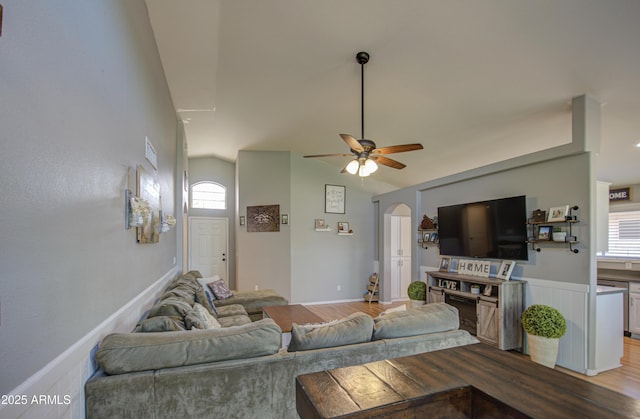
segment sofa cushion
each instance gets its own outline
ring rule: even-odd
[[[218,319],[219,324],[223,327],[229,327],[238,326],[251,323],[251,319],[246,315],[234,315],[232,316],[222,317]]]
[[[371,340],[374,325],[373,320],[370,316],[360,312],[356,312],[340,320],[322,324],[300,325],[292,323],[291,340],[288,349],[289,352],[300,351],[332,347],[367,342]]]
[[[217,309],[219,319],[220,318],[232,316],[243,316],[241,315],[247,316],[248,314],[244,307],[239,304],[231,304],[233,305],[222,306]]]
[[[373,340],[404,337],[454,330],[459,328],[458,309],[445,303],[434,303],[427,304],[418,309],[412,309],[405,311],[393,312],[374,318],[375,328],[373,334]]]
[[[215,302],[217,309],[230,304],[241,304],[250,316],[250,317],[255,313],[260,319],[262,316],[262,309],[264,306],[283,305],[287,305],[288,301],[274,290],[268,289],[252,291],[234,291],[234,296],[231,298],[223,300],[216,300]]]
[[[195,303],[193,309],[186,314],[185,319],[185,325],[187,330],[200,329],[207,329],[220,328],[221,326],[217,320],[205,307],[198,303]]]
[[[272,319],[265,319],[241,326],[183,332],[143,333],[116,333],[105,336],[96,354],[96,360],[107,374],[121,374],[129,372],[160,369],[235,359],[258,357],[277,353],[281,346],[281,330]]]
[[[156,317],[148,318],[144,320],[140,323],[136,329],[136,332],[155,332],[178,331],[185,331],[185,324],[181,321],[175,318],[166,316],[158,316]]]
[[[188,302],[181,298],[174,296],[170,296],[164,299],[163,299],[153,306],[149,311],[148,318],[160,316],[166,316],[175,318],[183,321],[185,315],[193,308]]]
[[[195,294],[192,288],[184,285],[179,285],[167,291],[159,298],[163,300],[170,297],[175,297],[183,300],[191,306],[196,302]]]

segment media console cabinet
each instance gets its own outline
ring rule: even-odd
[[[505,281],[500,279],[479,277],[447,272],[429,271],[427,275],[427,299],[428,303],[445,302],[458,308],[460,316],[460,328],[468,331],[477,337],[480,341],[503,350],[520,349],[523,344],[523,334],[520,318],[524,308],[524,281],[515,280]]]

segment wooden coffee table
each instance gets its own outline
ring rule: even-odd
[[[283,330],[282,341],[282,347],[287,347],[291,339],[291,333],[292,323],[300,324],[317,323],[325,321],[302,305],[287,305],[285,306],[267,306],[263,307],[263,318],[270,318]]]
[[[296,378],[296,407],[300,418],[437,417],[456,418],[460,417],[541,418],[579,417],[592,418],[640,418],[640,402],[630,397],[550,368],[536,364],[520,356],[480,343],[376,362],[301,375]]]

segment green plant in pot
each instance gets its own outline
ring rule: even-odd
[[[529,351],[532,361],[551,368],[555,366],[557,358],[559,344],[559,340],[566,332],[566,321],[563,315],[556,309],[546,305],[534,304],[527,308],[521,316],[522,326],[527,333],[529,346]]]
[[[410,298],[412,307],[424,305],[426,301],[426,291],[427,287],[425,282],[419,281],[414,281],[409,284],[407,291],[408,297]]]

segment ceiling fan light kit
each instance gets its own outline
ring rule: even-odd
[[[309,155],[304,156],[305,158],[316,157],[355,156],[344,168],[342,172],[347,172],[354,175],[357,174],[361,177],[365,177],[375,172],[380,164],[397,169],[404,169],[405,165],[397,161],[382,156],[382,154],[389,154],[423,149],[422,145],[418,143],[398,145],[380,148],[379,149],[373,141],[365,139],[364,134],[364,65],[368,62],[370,57],[368,53],[361,51],[356,54],[356,60],[361,66],[361,139],[359,140],[348,134],[339,134],[350,148],[351,154],[331,154]]]

